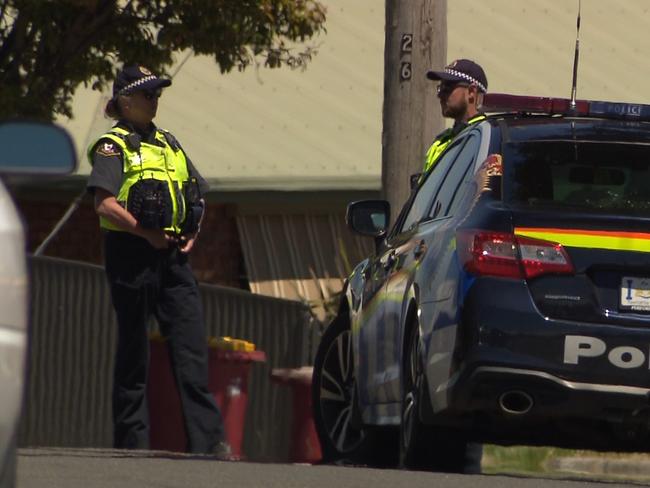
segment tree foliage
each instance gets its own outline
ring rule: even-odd
[[[75,90],[82,83],[97,89],[105,88],[113,78],[117,67],[123,64],[142,64],[159,73],[166,73],[173,63],[175,54],[191,49],[194,53],[213,56],[222,74],[236,68],[242,70],[253,63],[273,68],[285,65],[293,67],[302,66],[310,60],[313,49],[303,44],[298,50],[292,45],[305,42],[324,29],[325,7],[317,0],[0,0],[0,116],[24,116],[51,119],[58,114],[71,116],[71,100]]]

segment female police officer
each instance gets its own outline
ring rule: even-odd
[[[171,80],[159,78],[142,66],[128,66],[121,70],[114,81],[112,98],[106,106],[106,114],[117,121],[115,126],[90,147],[89,156],[92,166],[87,188],[95,194],[95,208],[105,235],[105,266],[119,328],[113,389],[114,447],[146,450],[149,446],[149,432],[146,387],[148,360],[147,323],[152,313],[157,317],[163,336],[168,337],[171,362],[180,395],[188,441],[188,452],[227,454],[221,415],[213,397],[207,389],[207,349],[198,287],[188,263],[188,255],[198,234],[204,203],[200,196],[207,186],[173,136],[153,125],[162,88],[171,85]]]

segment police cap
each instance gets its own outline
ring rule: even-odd
[[[171,80],[163,78],[159,78],[146,68],[139,65],[125,66],[121,71],[118,72],[113,84],[113,97],[120,95],[127,95],[135,91],[144,90],[155,90],[159,88],[167,87],[171,85]]]
[[[446,66],[443,71],[434,71],[432,70],[427,72],[427,78],[431,80],[449,81],[456,82],[466,82],[474,84],[485,94],[488,86],[487,78],[482,67],[473,61],[466,59],[458,59]]]

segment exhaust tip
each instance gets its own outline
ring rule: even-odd
[[[526,392],[519,390],[513,390],[502,393],[499,398],[498,403],[500,408],[504,413],[512,415],[523,415],[529,412],[532,408],[534,404],[533,398]]]

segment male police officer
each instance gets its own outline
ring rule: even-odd
[[[428,150],[423,170],[423,175],[431,171],[444,151],[459,133],[468,126],[484,120],[485,116],[480,110],[484,95],[487,91],[488,82],[482,67],[473,61],[466,59],[459,59],[446,66],[443,71],[427,71],[427,78],[440,81],[437,90],[443,116],[454,119],[454,125],[438,135]],[[481,469],[482,445],[477,443],[469,443],[466,452],[464,473],[480,473]]]
[[[118,73],[113,85],[113,96],[106,106],[106,114],[117,121],[115,126],[90,146],[89,158],[93,167],[87,186],[95,194],[95,208],[105,235],[105,266],[118,323],[118,340],[115,362],[113,396],[114,447],[146,450],[149,446],[149,429],[146,389],[148,366],[147,322],[151,315],[156,315],[162,333],[168,340],[171,362],[180,398],[188,441],[187,451],[197,453],[213,453],[222,458],[229,456],[221,415],[208,386],[207,347],[198,286],[188,263],[188,255],[198,234],[204,205],[201,195],[207,185],[176,140],[170,133],[155,126],[153,122],[163,88],[171,85],[171,80],[158,77],[142,66],[127,66]]]
[[[483,69],[476,63],[467,59],[459,59],[446,66],[443,71],[427,71],[427,78],[440,81],[437,90],[443,116],[454,119],[454,125],[437,136],[427,153],[423,171],[424,175],[433,168],[441,154],[451,143],[456,136],[467,126],[481,121],[486,117],[480,112],[483,96],[487,91],[487,79]]]

